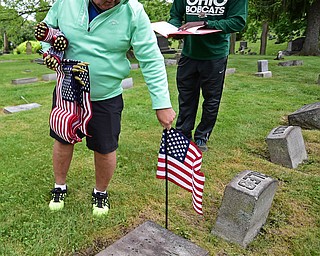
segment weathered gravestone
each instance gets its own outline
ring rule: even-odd
[[[96,255],[97,256],[165,256],[169,255],[186,256],[206,256],[210,254],[205,250],[194,244],[188,240],[178,236],[164,228],[151,221],[147,221],[141,225]]]
[[[36,103],[27,103],[29,104],[25,104],[14,106],[5,107],[3,110],[5,114],[10,114],[22,111],[24,111],[39,107],[41,106],[40,104]]]
[[[258,67],[258,72],[254,74],[259,77],[264,77],[269,78],[267,77],[272,77],[272,72],[270,71],[268,71],[268,60],[259,60],[257,61]]]
[[[133,86],[133,78],[125,78],[127,79],[123,79],[121,83],[122,88],[125,89],[132,88]]]
[[[263,174],[254,171],[246,170],[239,174],[226,186],[221,206],[219,210],[217,219],[214,227],[212,233],[225,239],[228,241],[233,242],[245,247],[254,239],[259,232],[261,228],[265,223],[269,213],[276,190],[278,182],[274,179]]]
[[[307,160],[307,154],[303,138],[300,127],[296,126],[280,126],[273,129],[269,134],[266,139],[271,160],[271,162],[290,168],[295,168],[301,163],[305,160]]]
[[[305,129],[320,129],[320,102],[319,102],[314,103],[305,105],[288,116],[288,120],[290,125],[295,125]]]

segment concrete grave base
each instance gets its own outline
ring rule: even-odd
[[[209,255],[209,252],[192,243],[192,242],[174,234],[166,229],[151,221],[146,221],[141,225],[96,255],[97,256],[165,256],[169,255],[186,256],[205,256]]]
[[[277,188],[277,181],[263,174],[253,171],[247,170],[240,173],[226,186],[221,206],[219,210],[217,219],[214,227],[212,233],[228,241],[233,242],[245,247],[252,241],[259,232],[261,228],[265,223]]]
[[[35,108],[40,107],[41,105],[37,103],[28,103],[30,104],[25,104],[14,106],[5,107],[3,111],[5,112],[3,113],[9,114],[17,112],[29,110]]]
[[[272,77],[272,72],[270,71],[265,71],[263,72],[259,72],[255,73],[255,76],[261,77],[268,78]]]

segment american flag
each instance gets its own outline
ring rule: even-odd
[[[200,171],[202,160],[202,153],[194,143],[186,138],[184,135],[172,128],[169,130],[164,130],[162,136],[158,158],[158,163],[156,177],[159,179],[166,179],[166,170],[168,180],[192,193],[192,202],[194,210],[199,214],[203,214],[202,207],[202,200],[205,178],[204,174]],[[167,165],[166,162],[166,154],[167,156]]]
[[[55,106],[52,110],[50,116],[50,127],[59,137],[72,144],[82,141],[77,132],[79,129],[84,135],[89,135],[87,131],[87,125],[92,116],[92,108],[90,98],[90,92],[89,71],[87,65],[82,67],[87,70],[87,72],[83,72],[79,75],[84,84],[80,84],[75,78],[75,76],[72,70],[74,65],[80,64],[80,61],[70,60],[63,60],[62,66],[60,66],[56,69],[57,75],[57,82],[55,90],[56,98]]]

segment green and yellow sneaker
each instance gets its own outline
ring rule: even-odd
[[[108,193],[101,193],[97,192],[97,193],[92,192],[92,197],[93,215],[96,216],[106,216],[108,213],[110,206],[108,198]]]
[[[54,188],[51,192],[51,198],[52,198],[49,204],[49,205],[50,210],[57,211],[55,210],[60,210],[64,208],[64,200],[67,194],[67,189],[63,190],[60,188]]]

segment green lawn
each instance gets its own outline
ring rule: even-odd
[[[266,56],[252,55],[230,55],[228,68],[236,68],[236,73],[227,75],[218,121],[208,145],[210,150],[204,154],[202,169],[206,177],[203,201],[204,216],[197,215],[191,205],[191,194],[173,184],[169,184],[169,230],[188,239],[207,250],[213,255],[320,255],[320,130],[302,130],[308,154],[308,161],[295,169],[285,168],[270,162],[265,138],[274,127],[287,124],[287,115],[306,104],[320,102],[320,87],[317,83],[319,72],[319,57],[289,56],[285,60],[299,59],[304,61],[303,66],[289,67],[280,67],[274,59],[277,50],[284,50],[286,46],[276,45],[272,53]],[[68,179],[69,193],[64,211],[54,213],[49,211],[48,206],[53,180],[51,157],[53,140],[48,135],[48,119],[51,106],[51,96],[54,82],[39,82],[26,85],[11,85],[11,79],[39,76],[52,72],[43,66],[31,62],[37,55],[0,56],[0,181],[0,255],[94,255],[145,221],[151,220],[165,227],[165,181],[155,179],[157,159],[162,130],[151,107],[150,98],[140,70],[132,70],[134,87],[124,91],[125,108],[123,113],[122,132],[117,156],[118,160],[117,169],[109,189],[112,210],[106,219],[96,219],[91,216],[90,194],[94,184],[93,160],[92,153],[86,149],[84,142],[77,144]],[[222,199],[225,187],[236,175],[245,170],[251,170],[267,174],[280,182],[267,221],[256,238],[246,249],[226,241],[211,234]],[[7,106],[26,104],[21,95],[28,101],[41,104],[40,108],[8,115],[1,110]],[[173,107],[177,111],[177,93],[175,85],[176,66],[169,66],[167,70]],[[257,60],[269,59],[269,69],[272,73],[272,78],[259,78],[254,75],[257,71]]]

